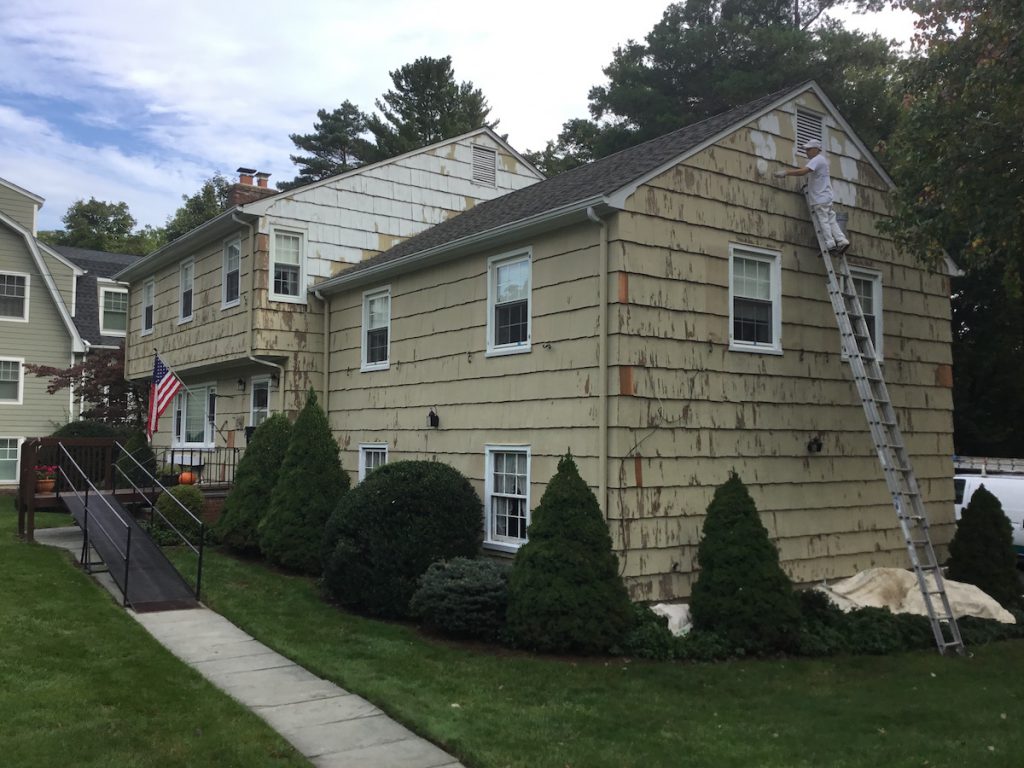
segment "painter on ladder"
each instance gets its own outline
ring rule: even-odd
[[[821,141],[812,138],[804,143],[803,148],[808,158],[806,165],[801,168],[775,171],[774,176],[780,178],[791,176],[809,176],[807,183],[812,213],[817,219],[826,242],[827,249],[834,254],[843,254],[849,247],[849,241],[838,225],[833,207],[833,194],[828,161],[823,154]]]

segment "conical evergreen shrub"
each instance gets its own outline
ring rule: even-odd
[[[225,501],[221,516],[214,530],[215,538],[234,551],[247,555],[256,555],[260,554],[259,525],[265,514],[280,473],[288,447],[293,426],[284,414],[275,414],[267,419],[254,431],[237,467],[234,484]]]
[[[319,404],[315,393],[311,388],[305,405],[293,427],[278,479],[271,496],[269,509],[259,527],[260,550],[272,562],[298,572],[318,575],[322,572],[321,549],[326,522],[342,494],[349,488],[350,480],[342,469],[339,457],[339,448],[331,433],[327,418]]]
[[[1016,556],[1012,540],[1012,525],[1004,513],[999,499],[981,485],[974,493],[963,512],[950,546],[947,575],[949,579],[975,585],[1006,608],[1015,608],[1021,606],[1021,587],[1016,571]]]
[[[559,461],[557,470],[533,513],[527,541],[518,551],[509,580],[508,634],[516,645],[538,651],[587,654],[604,653],[621,644],[633,624],[634,611],[619,573],[610,535],[596,498],[581,477],[570,454]]]
[[[717,488],[708,509],[698,550],[700,570],[692,591],[690,606],[695,629],[711,631],[728,642],[735,649],[754,654],[787,651],[795,648],[799,637],[800,621],[799,604],[789,579],[780,566],[778,553],[761,521],[753,500],[739,477],[733,474],[726,483]]]

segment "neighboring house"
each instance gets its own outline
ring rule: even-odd
[[[21,445],[25,438],[49,434],[57,427],[77,417],[81,410],[71,394],[48,395],[48,379],[26,374],[26,363],[66,368],[81,360],[93,346],[117,346],[123,337],[127,306],[127,286],[109,278],[136,258],[73,248],[52,248],[36,239],[36,219],[44,199],[4,179],[0,179],[0,487],[17,484]]]
[[[323,302],[310,292],[311,286],[481,202],[537,182],[544,177],[490,129],[483,128],[389,160],[366,166],[308,185],[277,194],[267,186],[267,175],[240,168],[240,182],[230,189],[232,208],[121,272],[117,278],[131,282],[130,315],[126,376],[138,382],[151,377],[155,350],[187,385],[164,414],[153,445],[176,448],[193,463],[196,453],[244,446],[247,428],[255,427],[272,412],[297,413],[310,387],[323,392],[324,328]],[[375,303],[374,318],[384,311]]]
[[[772,179],[772,170],[802,164],[802,141],[819,137],[826,148],[839,208],[847,214],[859,288],[931,518],[935,543],[945,545],[953,532],[952,421],[949,280],[899,252],[878,226],[886,216],[890,178],[817,85],[807,82],[476,207],[318,285],[328,303],[330,359],[326,406],[350,473],[398,459],[429,458],[451,463],[474,481],[483,499],[486,549],[511,553],[526,541],[530,516],[563,453],[571,450],[606,515],[624,578],[637,599],[677,599],[690,594],[705,511],[715,488],[735,470],[750,489],[787,571],[798,583],[845,576],[872,566],[906,565],[906,549],[841,344],[809,215],[797,181]]]

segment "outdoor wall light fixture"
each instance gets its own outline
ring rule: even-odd
[[[246,383],[244,379],[240,378],[237,381],[237,392],[244,392],[245,390]]]
[[[820,435],[816,435],[807,443],[807,449],[809,453],[819,453],[822,451],[823,445]]]
[[[271,386],[275,389],[279,387],[279,375],[276,373],[272,373],[270,377]]]
[[[435,428],[439,427],[440,420],[436,411],[433,407],[428,413],[428,420],[430,427]]]

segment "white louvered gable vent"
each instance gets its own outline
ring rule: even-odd
[[[475,144],[471,147],[473,151],[472,162],[472,178],[475,183],[492,187],[496,186],[496,172],[497,152],[493,149]]]
[[[824,145],[823,124],[823,117],[815,113],[799,109],[797,109],[796,118],[797,154],[801,156],[807,156],[802,147],[805,142],[812,139],[820,140]]]

